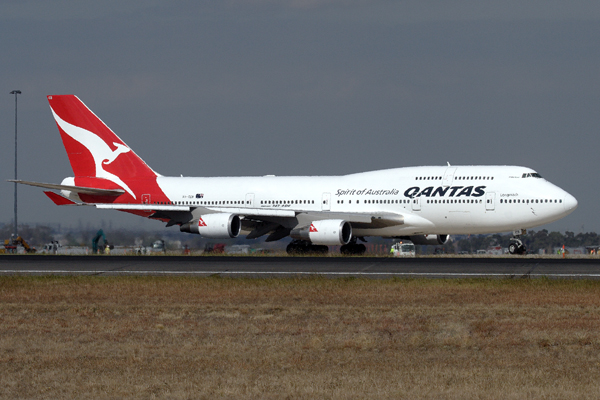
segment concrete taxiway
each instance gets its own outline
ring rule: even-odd
[[[411,258],[373,257],[231,257],[217,256],[213,257],[173,256],[53,256],[31,255],[2,255],[0,259],[0,275],[169,275],[173,276],[182,275],[205,276],[209,275],[266,277],[319,275],[328,277],[351,276],[373,278],[408,277],[453,278],[526,278],[545,277],[563,279],[600,279],[600,259],[594,258],[563,259],[514,257],[506,258]]]

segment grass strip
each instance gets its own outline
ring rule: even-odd
[[[600,282],[580,280],[463,280],[327,278],[315,277],[264,279],[201,277],[2,276],[0,286],[0,398],[75,397],[79,398],[152,397],[189,398],[469,398],[596,398],[600,390]]]

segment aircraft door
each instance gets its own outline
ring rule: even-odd
[[[331,197],[330,193],[323,193],[322,196],[322,210],[325,211],[329,211],[331,208],[330,203]]]
[[[486,211],[495,211],[495,192],[487,192],[486,195]]]
[[[451,186],[453,181],[454,175],[455,172],[457,168],[455,167],[448,167],[445,172],[444,174],[443,181],[443,186],[446,187]]]
[[[150,204],[151,202],[151,195],[149,194],[142,194],[142,204]]]
[[[421,209],[421,197],[419,196],[411,199],[412,206],[412,210],[415,211],[420,211]]]
[[[250,208],[254,207],[254,194],[252,193],[247,193],[246,196],[245,207]]]

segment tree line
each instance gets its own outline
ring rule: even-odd
[[[261,242],[261,238],[248,241],[243,237],[229,240],[213,240],[202,238],[197,235],[191,235],[174,230],[163,229],[155,231],[137,231],[124,229],[104,230],[108,240],[111,244],[123,246],[135,246],[142,243],[146,246],[150,245],[156,240],[162,239],[168,242],[178,242],[181,246],[186,245],[191,248],[203,248],[207,243],[218,242],[229,244],[252,244],[256,245]],[[600,245],[600,236],[594,232],[580,233],[576,234],[570,231],[564,233],[543,229],[538,231],[531,230],[521,237],[529,252],[537,252],[544,248],[549,255],[555,247],[577,247],[596,246]],[[43,225],[19,225],[19,235],[31,245],[40,248],[45,244],[57,240],[64,246],[91,246],[91,241],[98,230],[59,229]],[[447,253],[469,252],[474,253],[478,250],[485,250],[491,247],[499,246],[506,249],[510,243],[511,234],[489,234],[487,235],[463,235],[451,236],[451,240],[442,249]],[[6,239],[10,239],[13,229],[13,225],[0,223],[0,247]],[[369,243],[391,246],[396,240],[376,238],[368,238]],[[428,246],[422,249],[421,253],[433,253],[436,246]]]
[[[550,232],[545,229],[537,231],[530,230],[527,234],[521,236],[521,239],[527,248],[529,252],[537,253],[541,249],[545,249],[546,253],[551,254],[554,248],[563,246],[568,247],[577,247],[596,246],[600,245],[600,238],[597,233],[593,232],[581,233],[576,234],[568,230],[564,234],[556,231]],[[453,250],[457,252],[464,251],[473,253],[481,249],[485,250],[491,247],[499,246],[506,249],[510,243],[512,234],[493,234],[491,235],[473,235],[456,237],[453,242],[445,245],[446,250]]]

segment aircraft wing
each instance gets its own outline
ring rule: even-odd
[[[243,230],[248,232],[248,239],[260,237],[268,233],[278,233],[274,236],[270,236],[272,241],[276,237],[280,238],[287,236],[292,229],[304,226],[309,226],[312,222],[320,220],[341,219],[350,222],[353,227],[364,229],[376,229],[405,224],[405,218],[402,214],[390,213],[344,213],[317,211],[306,212],[304,211],[254,208],[215,207],[180,205],[110,204],[89,204],[101,209],[110,209],[138,213],[144,213],[150,218],[157,219],[167,222],[167,226],[184,224],[193,220],[192,210],[201,209],[208,213],[226,213],[239,215],[243,221]]]
[[[167,226],[184,224],[191,221],[199,213],[193,211],[199,208],[208,213],[228,213],[240,215],[243,221],[243,230],[248,233],[247,238],[252,239],[268,234],[267,241],[278,240],[288,235],[292,229],[300,227],[309,226],[313,221],[336,219],[348,221],[356,228],[363,229],[375,229],[406,224],[405,216],[397,213],[345,213],[325,211],[305,211],[257,208],[231,207],[219,207],[164,204],[134,204],[112,203],[84,203],[75,202],[57,193],[47,191],[43,192],[57,205],[73,205],[94,206],[99,209],[109,209],[123,211],[167,222]],[[120,189],[103,189],[17,180],[8,180],[16,183],[56,190],[67,190],[78,193],[94,195],[119,196],[125,192]]]
[[[267,242],[279,240],[289,235],[292,229],[307,227],[314,221],[335,219],[350,222],[353,227],[363,229],[374,229],[383,228],[391,226],[401,225],[405,223],[403,215],[394,213],[345,213],[321,211],[304,211],[282,210],[256,209],[242,209],[239,215],[243,216],[242,225],[242,230],[247,233],[247,239],[254,239],[269,234],[266,240]]]

